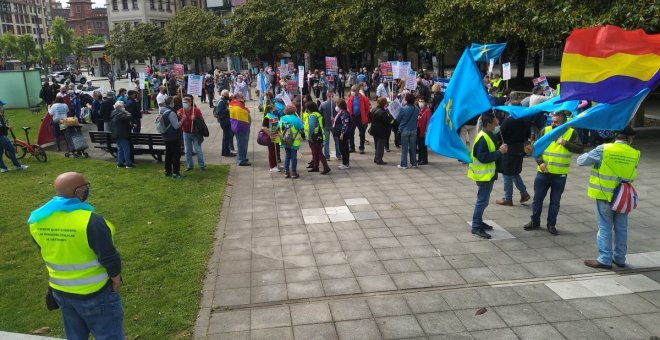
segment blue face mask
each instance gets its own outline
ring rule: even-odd
[[[499,125],[495,127],[493,133],[496,135],[500,133],[500,127]]]

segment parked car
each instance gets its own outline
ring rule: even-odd
[[[87,80],[85,76],[82,73],[69,71],[59,71],[51,73],[49,77],[53,83],[63,83],[68,80],[74,83],[85,83]]]

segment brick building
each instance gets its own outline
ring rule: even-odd
[[[67,20],[67,25],[74,30],[74,36],[93,35],[105,38],[109,38],[108,16],[107,13],[106,8],[92,8],[92,0],[69,0],[69,12]]]

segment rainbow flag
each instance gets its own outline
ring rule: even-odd
[[[642,30],[627,31],[615,26],[609,26],[580,29],[575,29],[567,39],[563,55],[561,67],[561,101],[570,100],[589,100],[601,103],[615,103],[634,96],[644,88],[652,89],[660,83],[660,34],[649,35]]]
[[[232,99],[229,104],[229,109],[231,129],[233,133],[249,133],[250,129],[249,110],[245,106],[244,102],[240,101],[236,99]]]

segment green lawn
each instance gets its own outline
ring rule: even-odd
[[[201,294],[201,286],[219,217],[228,171],[226,166],[208,166],[206,172],[195,171],[180,180],[163,177],[162,165],[154,163],[147,157],[139,157],[136,169],[117,169],[113,162],[90,159],[69,159],[54,153],[48,153],[48,163],[40,163],[33,159],[28,162],[28,171],[11,171],[0,175],[0,255],[0,330],[25,333],[44,326],[51,327],[50,336],[64,337],[60,311],[48,312],[43,304],[47,283],[47,273],[37,249],[31,239],[26,221],[31,211],[53,197],[52,182],[57,174],[68,171],[80,171],[91,183],[89,203],[95,206],[97,211],[116,226],[115,244],[122,256],[124,282],[121,293],[125,309],[125,324],[128,339],[190,338]],[[34,137],[39,118],[24,110],[8,110],[7,115],[15,129],[27,125],[33,126]]]

